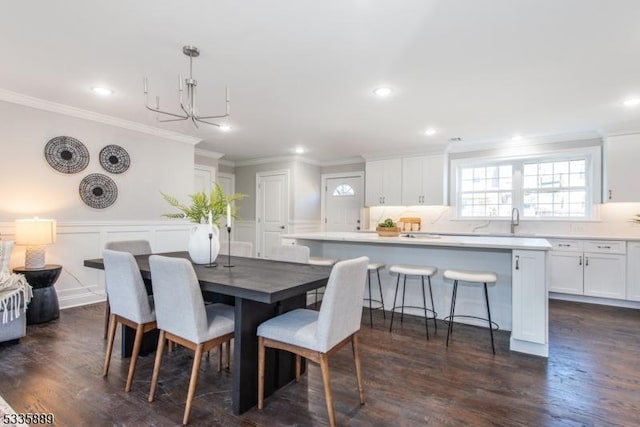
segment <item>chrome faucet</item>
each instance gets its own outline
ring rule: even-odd
[[[512,211],[511,217],[510,232],[511,234],[515,234],[515,227],[519,225],[519,211],[517,208],[513,208]]]

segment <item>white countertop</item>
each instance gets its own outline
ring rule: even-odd
[[[483,248],[511,250],[515,249],[530,250],[549,250],[553,248],[545,238],[519,237],[485,236],[453,235],[443,235],[412,233],[408,235],[416,237],[403,237],[408,234],[403,233],[398,237],[379,237],[377,233],[355,232],[318,232],[316,233],[307,233],[283,235],[282,238],[298,239],[322,241],[331,241],[378,244],[405,245],[432,246],[469,248]]]
[[[431,232],[417,231],[419,232],[410,232],[410,234],[420,235],[421,234],[428,234],[456,236],[505,237],[535,238],[544,239],[592,240],[609,240],[632,241],[640,241],[640,236],[634,236],[614,234],[595,234],[591,235],[569,234],[534,233],[518,232],[513,235],[509,233],[491,232],[484,232],[480,231],[476,232],[452,231],[437,231],[435,230]],[[376,230],[363,230],[358,233],[376,233]],[[402,234],[406,234],[404,231]]]

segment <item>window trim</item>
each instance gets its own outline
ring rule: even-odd
[[[453,208],[452,220],[477,221],[510,221],[510,217],[486,216],[480,217],[460,216],[460,185],[460,168],[475,167],[498,166],[502,164],[512,164],[514,168],[513,181],[513,206],[520,210],[520,219],[524,221],[559,221],[563,222],[572,221],[592,221],[599,220],[599,210],[596,205],[602,202],[602,146],[586,146],[586,147],[549,151],[543,151],[535,153],[518,155],[504,155],[480,156],[452,159],[450,163],[450,198]],[[583,156],[586,160],[585,170],[587,175],[586,179],[587,197],[585,209],[585,217],[529,217],[523,216],[523,164],[532,160],[538,162],[568,160]]]

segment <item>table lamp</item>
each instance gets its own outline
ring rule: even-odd
[[[36,217],[32,219],[20,219],[15,221],[15,232],[16,244],[21,245],[27,245],[25,256],[25,269],[37,269],[45,267],[45,249],[46,245],[54,243],[56,236],[56,221],[51,219],[40,219]]]

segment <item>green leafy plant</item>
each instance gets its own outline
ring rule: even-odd
[[[168,218],[181,219],[187,218],[193,222],[198,223],[206,222],[208,218],[209,212],[211,212],[213,224],[219,225],[220,217],[226,217],[227,210],[227,205],[231,204],[231,216],[236,220],[238,206],[234,203],[244,199],[247,195],[240,193],[226,194],[219,183],[215,183],[210,193],[199,192],[189,195],[191,202],[190,206],[182,203],[176,198],[165,193],[161,192],[162,197],[172,206],[181,211],[180,213],[171,213],[161,215]]]
[[[388,218],[383,222],[378,224],[378,227],[385,228],[395,228],[396,226],[396,225],[392,219]]]

